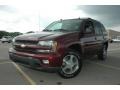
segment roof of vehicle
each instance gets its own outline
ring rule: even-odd
[[[92,20],[94,19],[88,18],[80,18],[79,16],[79,18],[67,19],[60,19],[60,21],[65,20],[89,20],[87,19],[91,20],[90,19]]]
[[[71,20],[90,20],[95,22],[99,22],[100,24],[100,22],[94,19],[88,17],[84,18],[80,18],[79,16],[79,18],[67,19],[62,19],[58,20],[58,21]]]

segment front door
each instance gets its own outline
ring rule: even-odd
[[[96,49],[97,47],[96,38],[93,24],[91,21],[86,21],[84,25],[83,34],[84,34],[81,40],[83,48],[85,49],[83,50],[85,55],[92,55],[97,53]]]

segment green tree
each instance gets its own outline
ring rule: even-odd
[[[0,31],[0,38],[2,38],[4,36],[8,36],[9,34],[9,32],[4,31]]]
[[[23,33],[17,32],[10,32],[9,35],[10,36],[14,37],[22,34]]]
[[[2,38],[4,36],[10,36],[14,37],[22,34],[23,33],[17,32],[12,32],[0,31],[0,38]]]

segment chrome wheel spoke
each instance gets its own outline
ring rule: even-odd
[[[67,65],[61,69],[66,73],[70,73],[72,70],[72,68],[68,65]]]
[[[72,55],[72,59],[70,59],[72,66],[78,65],[78,61],[77,57],[73,56]]]
[[[75,59],[75,56],[71,55],[70,58],[69,62],[72,66],[73,65],[75,64],[73,60]]]
[[[71,74],[78,70],[79,66],[78,58],[74,55],[68,55],[64,57],[63,62],[62,68],[63,72],[67,74]]]

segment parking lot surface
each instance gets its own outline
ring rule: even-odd
[[[60,77],[60,76],[55,73],[51,73],[45,72],[39,70],[35,70],[21,66],[12,62],[9,58],[8,55],[8,50],[11,46],[11,44],[5,43],[4,44],[0,43],[0,84],[3,85],[3,84],[8,85],[27,85],[31,84],[46,85],[82,85],[120,85],[120,43],[113,43],[109,45],[108,52],[108,57],[106,61],[101,61],[96,58],[98,57],[94,57],[89,59],[83,60],[83,67],[79,75],[74,78],[68,79],[64,79]]]

